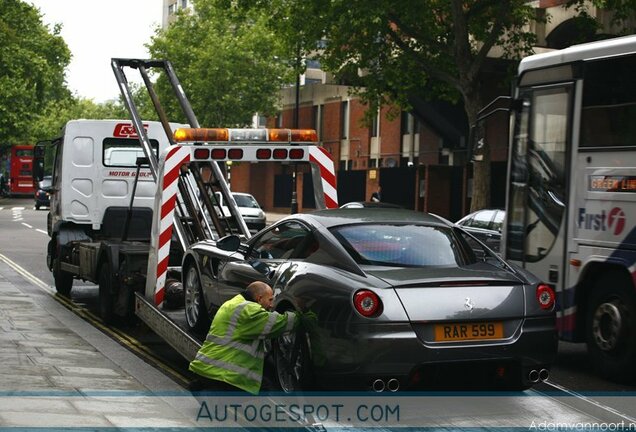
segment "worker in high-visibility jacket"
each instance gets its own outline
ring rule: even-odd
[[[216,313],[205,341],[194,359],[189,366],[190,370],[208,379],[224,382],[253,394],[258,394],[261,387],[264,365],[264,340],[278,337],[285,332],[294,331],[299,321],[294,312],[279,313],[270,311],[273,303],[273,289],[265,283],[257,281],[250,284],[244,292],[225,302]]]

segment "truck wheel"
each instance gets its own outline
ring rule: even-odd
[[[628,274],[623,272],[608,272],[600,277],[593,287],[593,291],[588,302],[586,322],[586,338],[588,350],[594,365],[601,376],[616,382],[631,383],[636,379],[636,370],[633,366],[636,362],[636,294],[632,281]]]
[[[98,279],[99,291],[99,303],[100,317],[105,324],[112,324],[114,320],[113,305],[114,299],[112,283],[112,272],[111,267],[107,261],[100,265]]]
[[[60,269],[59,259],[55,259],[53,265],[53,274],[55,285],[56,291],[61,295],[68,297],[71,291],[73,282],[73,275],[67,272]]]
[[[191,264],[185,272],[184,290],[185,302],[185,310],[186,322],[189,329],[197,334],[201,334],[205,332],[209,329],[211,322],[208,315],[202,290],[199,273],[195,265]]]
[[[310,363],[309,348],[307,340],[307,333],[301,329],[295,332],[285,334],[278,338],[272,341],[274,361],[276,370],[276,376],[278,384],[283,391],[288,393],[311,389],[313,382]]]

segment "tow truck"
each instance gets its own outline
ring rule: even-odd
[[[333,160],[327,151],[318,144],[314,130],[274,129],[201,128],[170,62],[166,60],[114,59],[110,62],[131,120],[73,120],[67,123],[62,135],[50,143],[55,149],[51,205],[48,221],[47,267],[53,272],[56,290],[63,295],[69,295],[75,278],[99,284],[99,313],[105,323],[136,315],[187,360],[193,359],[200,345],[198,338],[186,329],[183,309],[172,309],[165,293],[180,284],[182,254],[194,243],[202,241],[215,242],[232,233],[246,239],[252,236],[237,206],[221,167],[227,161],[310,163],[316,204],[318,209],[338,207]],[[169,122],[149,75],[151,69],[160,70],[168,80],[188,124]],[[142,121],[133,99],[125,70],[138,70],[158,116],[159,121]],[[38,146],[35,151],[34,178],[42,177],[44,146]],[[205,166],[211,170],[210,178],[201,174]],[[174,289],[175,296],[183,295],[179,289]]]

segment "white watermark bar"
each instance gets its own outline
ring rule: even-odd
[[[117,391],[89,392],[0,392],[0,430],[15,428],[74,429],[94,429],[117,428],[121,429],[170,428],[187,430],[204,428],[243,429],[263,428],[282,429],[308,428],[312,430],[413,428],[424,429],[450,428],[457,429],[488,429],[546,431],[636,431],[636,394],[617,394],[595,395],[587,399],[559,394],[519,393],[486,393],[464,394],[441,393],[427,394],[413,393],[314,393],[303,395],[292,395],[277,393],[255,396],[232,392],[196,393],[152,393]]]

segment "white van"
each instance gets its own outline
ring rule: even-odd
[[[265,214],[256,200],[250,193],[231,192],[235,200],[239,210],[248,227],[258,231],[264,228],[266,224],[266,218]],[[218,215],[226,218],[230,217],[230,212],[228,207],[223,201],[222,193],[218,192],[215,192],[215,196],[223,210],[223,215]]]

